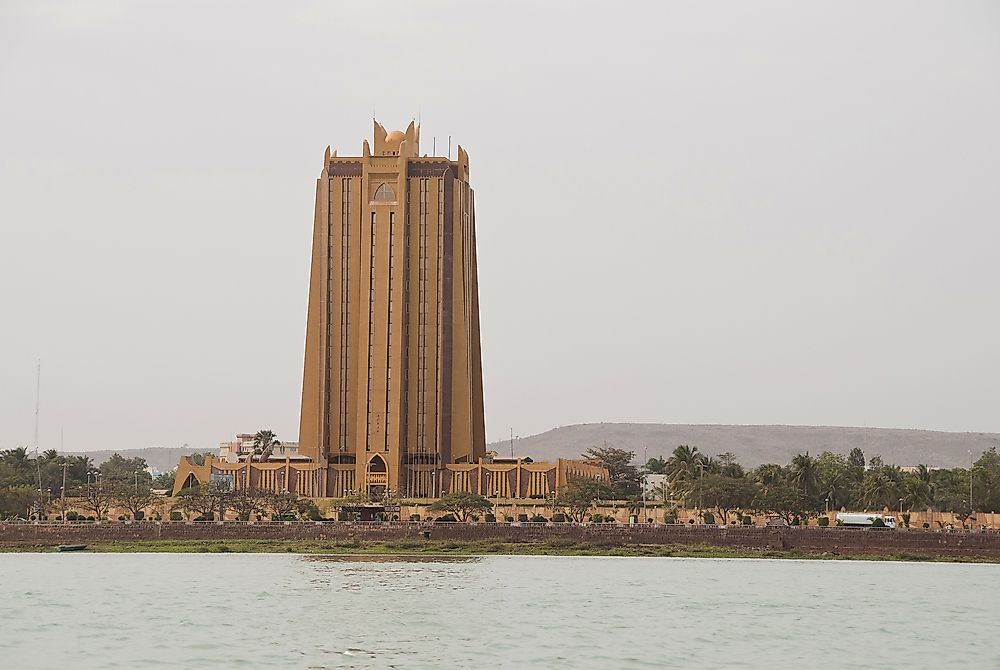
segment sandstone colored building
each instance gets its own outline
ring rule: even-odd
[[[214,476],[232,478],[233,485],[292,491],[311,497],[341,497],[358,494],[428,498],[460,490],[505,497],[545,497],[575,476],[607,478],[607,471],[594,462],[561,460],[556,463],[532,463],[530,459],[494,460],[486,453],[481,355],[474,195],[467,152],[459,145],[456,158],[420,155],[420,128],[411,122],[405,131],[388,132],[375,120],[373,145],[364,140],[361,155],[348,157],[326,150],[316,192],[298,454],[309,462],[220,463],[198,466],[182,458],[175,489]]]

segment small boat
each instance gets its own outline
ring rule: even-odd
[[[59,545],[56,550],[60,552],[73,551],[78,551],[86,549],[87,545],[85,544],[74,544],[70,545]]]

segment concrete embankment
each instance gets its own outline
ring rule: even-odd
[[[252,540],[397,542],[427,539],[460,542],[494,541],[512,543],[551,542],[555,540],[599,547],[612,547],[646,545],[711,546],[734,550],[759,549],[834,555],[908,555],[935,558],[973,558],[1000,561],[1000,532],[983,532],[795,527],[787,528],[682,526],[678,525],[466,524],[303,522],[216,523],[212,522],[150,522],[48,523],[0,523],[0,546],[12,548],[46,547],[61,544],[90,544],[124,542]]]

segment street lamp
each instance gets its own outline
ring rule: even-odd
[[[825,500],[826,508],[826,513],[828,517],[830,510],[829,504],[830,500],[828,496]]]
[[[900,516],[902,516],[903,498],[899,498],[899,512]]]

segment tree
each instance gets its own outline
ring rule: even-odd
[[[818,479],[819,495],[824,498],[823,502],[828,500],[831,508],[838,509],[851,506],[854,499],[863,474],[863,469],[857,470],[851,465],[848,458],[840,454],[824,451],[815,458],[815,465]]]
[[[113,492],[112,487],[103,483],[92,483],[84,486],[80,492],[80,506],[89,512],[93,512],[96,519],[99,520],[106,518],[108,511],[113,500]]]
[[[157,489],[165,490],[169,492],[173,490],[175,482],[176,471],[174,470],[169,472],[161,473],[154,478],[151,487]]]
[[[218,507],[219,500],[217,495],[206,483],[182,489],[175,498],[172,509],[183,511],[188,518],[192,513],[202,517],[209,517]]]
[[[28,511],[36,509],[39,501],[38,491],[34,487],[22,485],[0,488],[0,520],[12,518],[28,518],[33,512]]]
[[[429,505],[427,510],[434,512],[442,511],[453,514],[458,521],[465,522],[471,514],[490,512],[493,508],[493,504],[483,496],[467,492],[453,492],[445,495]]]
[[[790,526],[795,516],[803,516],[807,508],[807,501],[803,492],[794,486],[786,483],[782,483],[771,486],[766,490],[761,490],[753,504],[756,509],[763,513],[781,516]]]
[[[735,510],[748,508],[752,506],[757,490],[752,483],[743,477],[733,477],[717,474],[709,474],[693,482],[691,491],[692,495],[703,501],[703,505],[717,510],[724,524],[728,524],[729,514]]]
[[[726,452],[717,456],[716,459],[719,465],[719,470],[718,474],[732,478],[743,478],[747,475],[744,469],[737,461],[735,455],[730,452]]]
[[[583,454],[583,458],[599,460],[609,471],[613,499],[625,499],[629,496],[642,492],[641,478],[637,467],[631,463],[635,456],[635,452],[610,447],[594,448],[589,449]]]
[[[581,522],[596,500],[602,497],[606,499],[612,495],[612,491],[608,485],[597,480],[589,479],[575,479],[561,491],[556,499],[555,504],[563,510],[573,521]]]
[[[655,457],[648,459],[645,469],[648,474],[666,474],[668,465],[667,460],[661,457]]]
[[[847,459],[850,466],[857,468],[864,472],[866,460],[863,452],[860,448],[856,447],[851,450]]]
[[[154,503],[157,497],[147,486],[141,484],[137,487],[123,482],[112,485],[112,502],[116,505],[129,511],[133,519],[137,520],[145,513],[145,509]]]
[[[146,471],[147,465],[145,459],[138,457],[127,459],[115,452],[110,458],[100,465],[99,470],[105,482],[114,482],[133,483],[137,481],[141,484],[148,485],[151,480],[150,474]]]
[[[253,439],[253,452],[251,461],[255,455],[259,461],[267,461],[274,448],[282,444],[276,438],[275,432],[269,430],[259,430],[255,435]]]
[[[991,447],[989,450],[985,451],[975,463],[972,470],[974,493],[973,506],[978,509],[994,511],[1000,509],[1000,455],[995,447]]]
[[[704,458],[697,448],[686,445],[680,445],[674,449],[671,455],[667,460],[666,474],[672,490],[676,496],[685,497],[689,482],[699,476],[704,463]]]
[[[786,484],[788,477],[787,471],[783,466],[776,464],[762,464],[755,469],[752,476],[753,481],[765,492],[771,487],[777,485]]]
[[[801,454],[797,454],[792,460],[789,472],[789,482],[801,491],[807,499],[815,499],[819,491],[819,475],[814,458],[807,452]]]
[[[255,488],[244,488],[238,490],[227,496],[230,507],[236,512],[238,521],[249,521],[254,514],[263,514],[267,509],[268,505],[275,496],[266,491]]]
[[[300,513],[303,509],[303,503],[301,498],[295,493],[288,491],[271,494],[265,499],[265,506],[272,515],[275,518],[294,513]],[[306,499],[306,503],[310,502]]]

